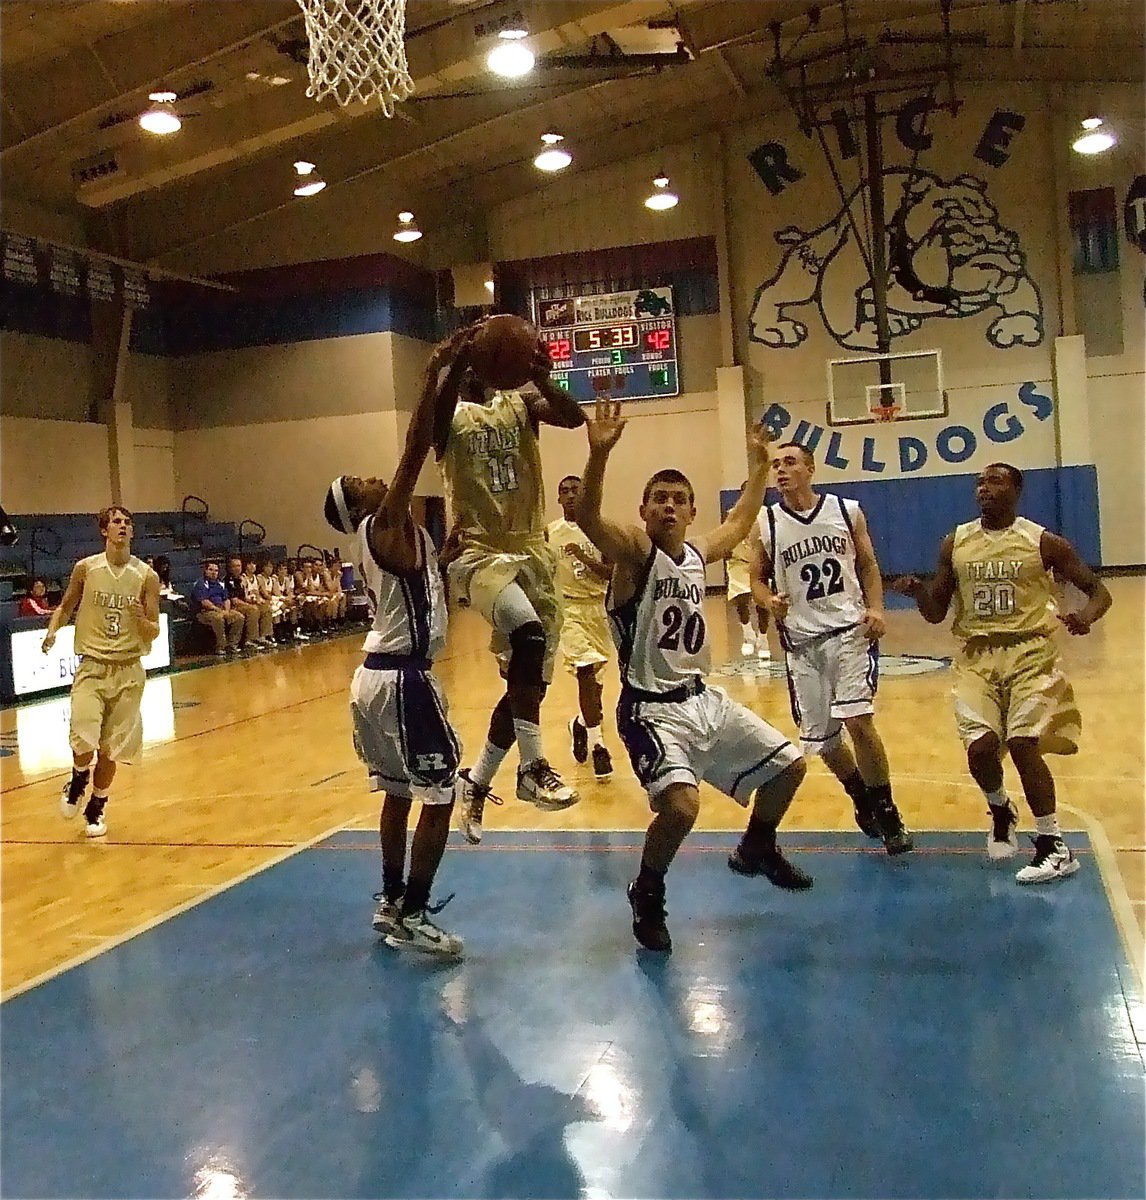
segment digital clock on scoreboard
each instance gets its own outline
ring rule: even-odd
[[[551,379],[581,402],[592,402],[601,392],[625,400],[678,396],[680,389],[676,342],[675,311],[671,287],[659,287],[626,292],[535,300],[535,319],[541,337],[547,345],[552,363]]]

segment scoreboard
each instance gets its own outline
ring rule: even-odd
[[[677,396],[680,392],[675,311],[671,287],[658,287],[623,292],[534,300],[535,322],[552,362],[551,380],[581,402],[592,402],[601,392],[623,400],[646,399]]]

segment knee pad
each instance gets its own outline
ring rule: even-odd
[[[546,647],[546,640],[543,625],[538,621],[529,621],[519,626],[508,635],[511,653],[506,676],[508,682],[532,685],[541,685]]]

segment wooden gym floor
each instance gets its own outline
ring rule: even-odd
[[[66,699],[3,710],[2,718],[2,988],[5,999],[148,928],[340,829],[374,830],[378,812],[350,743],[347,691],[361,639],[347,638],[152,680],[145,703],[149,743],[140,767],[121,769],[108,810],[109,836],[93,844],[57,816],[57,797],[68,768]],[[1116,605],[1088,638],[1059,638],[1085,721],[1083,749],[1074,759],[1051,758],[1064,829],[1086,829],[1095,852],[1083,868],[1101,872],[1131,962],[1141,971],[1144,906],[1143,604],[1146,586],[1140,577],[1109,580]],[[911,610],[893,610],[883,651],[878,720],[891,759],[896,798],[910,827],[919,830],[979,830],[986,827],[982,798],[968,777],[953,725],[945,659],[953,648],[947,629],[928,626]],[[565,726],[575,707],[575,686],[561,667],[542,713],[549,757],[581,789],[582,803],[566,812],[546,815],[512,799],[512,755],[494,786],[508,802],[486,811],[489,830],[644,830],[649,812],[612,727],[617,678],[612,670],[606,681],[607,739],[617,765],[613,780],[600,784],[572,761]],[[456,613],[440,671],[467,754],[472,762],[500,687],[480,618]],[[722,598],[708,600],[718,683],[786,731],[793,729],[780,672],[739,662],[735,623]],[[815,760],[783,828],[796,831],[853,829],[849,802],[824,767]],[[745,821],[740,807],[706,787],[698,830],[736,830]],[[1022,795],[1008,763],[1008,787],[1016,799]],[[1024,809],[1021,830],[1032,828]],[[627,923],[622,899],[617,920]]]

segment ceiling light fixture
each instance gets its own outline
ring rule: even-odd
[[[646,207],[655,211],[662,211],[675,207],[679,201],[678,195],[669,189],[669,177],[662,172],[653,180],[654,190],[644,201]]]
[[[300,197],[307,197],[318,193],[326,187],[326,183],[317,172],[314,164],[306,161],[296,161],[293,165],[299,179],[294,189],[294,195]]]
[[[393,240],[400,242],[412,242],[420,239],[423,235],[416,225],[413,213],[408,211],[404,211],[397,214],[400,225],[399,229],[393,234]]]
[[[153,103],[138,119],[139,126],[149,133],[157,135],[168,135],[181,129],[181,120],[172,107],[177,98],[177,94],[168,90],[150,93],[149,98]]]
[[[486,59],[487,68],[493,73],[505,78],[519,78],[529,73],[534,66],[535,58],[531,50],[523,43],[529,31],[523,26],[516,23],[498,33],[498,42],[490,51]]]
[[[543,133],[541,139],[546,148],[541,151],[533,160],[533,165],[539,169],[548,172],[554,172],[559,171],[569,166],[572,161],[572,156],[567,150],[558,148],[558,144],[564,140],[562,135],[555,133]]]
[[[1072,148],[1075,152],[1086,155],[1095,155],[1109,150],[1115,143],[1116,139],[1100,117],[1089,117],[1081,121],[1081,127],[1085,132],[1078,136],[1072,143]]]

